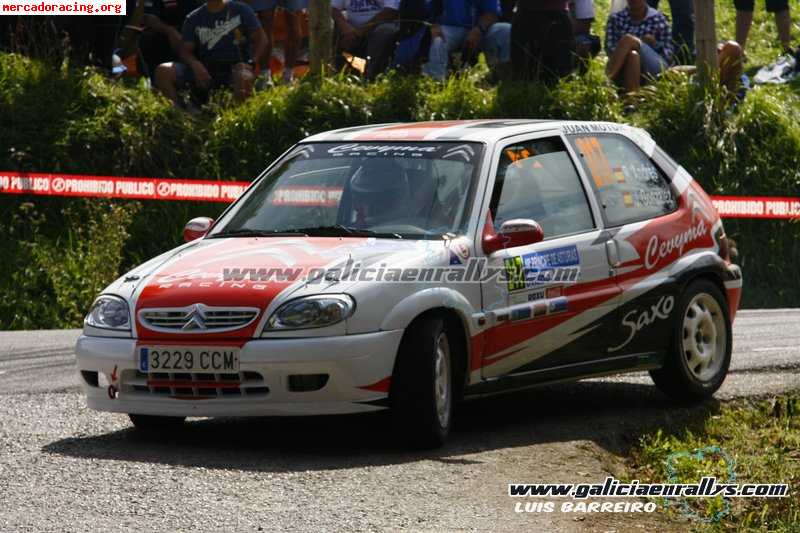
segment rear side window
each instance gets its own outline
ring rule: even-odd
[[[578,173],[561,138],[555,137],[515,143],[504,147],[501,154],[490,209],[497,230],[503,222],[513,219],[532,219],[540,224],[547,238],[583,232],[594,228],[590,207]]]
[[[571,135],[569,140],[578,154],[591,182],[596,195],[602,207],[606,221],[609,226],[616,226],[661,216],[677,210],[677,202],[674,194],[663,174],[649,158],[631,141],[624,136],[611,134]]]

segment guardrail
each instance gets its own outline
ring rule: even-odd
[[[26,194],[43,196],[92,197],[116,199],[228,202],[235,200],[250,183],[243,181],[224,181],[139,177],[98,176],[49,173],[8,172],[0,172],[0,194]],[[800,219],[800,197],[724,196],[712,196],[713,203],[721,217],[729,218]]]

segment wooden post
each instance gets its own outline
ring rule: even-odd
[[[715,21],[715,11],[714,0],[694,0],[695,22],[695,33],[697,56],[697,63],[698,75],[703,85],[707,84],[710,78],[711,73],[717,69],[717,43]]]
[[[309,0],[308,15],[309,13],[309,53],[310,71],[312,75],[322,75],[326,66],[330,63],[332,55],[332,37],[333,31],[331,13],[331,0]]]

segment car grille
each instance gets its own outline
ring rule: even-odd
[[[258,315],[260,311],[256,308],[238,307],[234,308],[214,307],[199,304],[195,304],[190,306],[179,308],[144,309],[139,312],[139,318],[142,324],[152,330],[176,333],[196,333],[217,332],[238,329],[250,324]]]
[[[236,373],[212,374],[178,373],[168,373],[162,372],[144,373],[137,370],[127,370],[122,373],[121,380],[121,394],[126,395],[136,395],[159,396],[190,400],[197,399],[208,399],[230,397],[252,397],[265,396],[270,392],[259,372],[247,371]]]

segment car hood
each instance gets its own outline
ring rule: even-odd
[[[204,239],[162,255],[130,272],[110,287],[112,292],[121,293],[126,287],[135,319],[139,338],[151,338],[188,340],[186,333],[175,334],[152,330],[140,321],[139,312],[145,309],[182,308],[198,304],[213,307],[248,307],[258,309],[259,316],[246,327],[226,333],[228,337],[252,337],[270,304],[282,302],[301,288],[303,293],[341,292],[346,288],[338,282],[335,273],[309,286],[307,279],[325,269],[343,268],[349,261],[368,266],[381,262],[398,266],[423,263],[430,265],[447,260],[445,241],[406,241],[390,239],[310,237],[271,238],[257,238]],[[209,334],[193,333],[190,338],[198,340]]]

